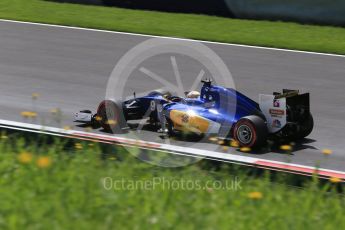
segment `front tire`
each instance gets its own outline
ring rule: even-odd
[[[239,144],[242,147],[256,148],[261,146],[265,144],[267,140],[268,132],[267,126],[264,120],[257,116],[253,115],[251,116],[247,116],[242,118],[238,120],[234,127],[233,132],[233,137]]]
[[[96,118],[103,129],[109,132],[113,132],[117,130],[122,128],[124,120],[123,115],[122,109],[118,104],[113,101],[109,100],[103,100],[99,105],[97,111],[97,118]]]

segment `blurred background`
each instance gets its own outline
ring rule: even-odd
[[[341,0],[335,0],[331,1],[323,0],[187,0],[102,0],[49,0],[51,1],[75,3],[94,4],[113,6],[135,9],[141,9],[170,12],[193,13],[205,14],[228,17],[246,19],[256,19],[286,21],[291,21],[303,23],[344,26],[345,24],[345,1]]]

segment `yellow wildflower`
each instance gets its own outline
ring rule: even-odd
[[[239,145],[238,141],[233,140],[230,142],[230,146],[236,148],[240,147],[239,146]]]
[[[247,147],[241,147],[240,150],[242,152],[250,152],[251,150],[251,148]]]
[[[248,198],[255,200],[258,200],[263,198],[263,194],[260,192],[252,192],[248,193]]]
[[[32,99],[35,100],[41,95],[37,93],[32,93]]]
[[[339,183],[343,181],[339,178],[335,177],[332,177],[329,179],[331,183]]]
[[[229,147],[227,146],[222,146],[222,150],[224,151],[228,151]]]
[[[54,115],[58,113],[59,113],[60,110],[58,108],[54,108],[50,110],[50,114],[51,113]]]
[[[109,125],[115,125],[118,123],[114,120],[107,120],[105,123]]]
[[[81,143],[75,143],[75,148],[78,149],[83,149],[83,147]]]
[[[33,157],[31,153],[27,152],[23,152],[19,154],[18,158],[19,162],[24,163],[22,164],[27,164],[31,162]]]
[[[332,150],[328,149],[323,149],[322,152],[324,155],[328,155],[332,154]]]
[[[291,151],[292,149],[293,148],[289,145],[282,145],[281,144],[280,149],[286,151]]]
[[[36,112],[28,111],[23,111],[22,113],[21,111],[21,116],[23,116],[25,118],[33,118],[37,117],[37,113]]]
[[[43,157],[39,157],[36,162],[38,167],[41,168],[47,168],[51,165],[51,161],[49,157],[47,156],[41,156]]]

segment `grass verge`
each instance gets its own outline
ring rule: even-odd
[[[109,30],[178,37],[232,43],[301,50],[329,53],[345,54],[345,29],[325,26],[301,25],[296,23],[274,22],[247,20],[240,20],[200,15],[155,12],[95,6],[62,3],[40,0],[2,0],[0,3],[0,18],[7,19],[55,24],[102,29]]]
[[[30,142],[21,134],[13,136],[2,133],[0,141],[0,229],[168,229],[230,229],[334,229],[345,224],[345,218],[343,214],[345,203],[344,197],[335,192],[335,187],[341,185],[328,183],[321,185],[317,179],[305,182],[303,189],[291,187],[284,184],[270,182],[268,174],[261,177],[253,177],[231,165],[224,165],[216,171],[206,170],[199,164],[177,169],[171,168],[159,168],[136,160],[119,147],[109,146],[105,149],[97,143],[83,142],[72,143],[62,139],[47,140],[46,136],[32,137]]]

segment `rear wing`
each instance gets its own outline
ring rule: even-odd
[[[306,93],[300,94],[298,90],[283,89],[282,93],[274,92],[273,95],[269,95],[259,94],[259,106],[266,119],[268,129],[270,133],[275,133],[279,131],[284,128],[287,123],[292,123],[297,122],[304,119],[309,116],[310,112],[310,94]]]

